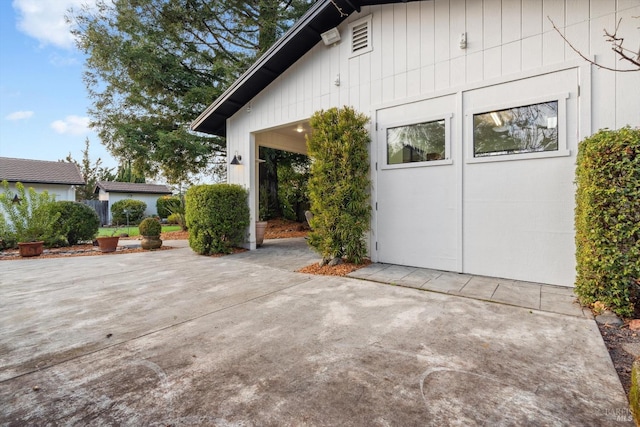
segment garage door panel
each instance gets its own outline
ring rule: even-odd
[[[378,200],[378,251],[379,261],[389,263],[455,271],[457,261],[455,192],[453,167],[443,167],[406,170],[388,170],[381,173],[378,185],[379,194],[383,195]]]
[[[573,218],[574,202],[574,175],[578,128],[578,70],[575,68],[471,89],[456,94],[378,110],[376,116],[378,130],[376,134],[378,167],[374,186],[377,204],[375,233],[378,261],[398,264],[569,286],[573,285],[575,275]],[[420,130],[429,138],[430,120],[445,116],[447,145],[446,160],[434,165],[412,145],[398,145],[396,137],[406,131]],[[389,134],[389,151],[401,164],[386,164],[386,138]],[[415,156],[420,164],[404,164]],[[423,126],[401,125],[413,121]],[[394,130],[385,135],[386,127]],[[480,145],[473,146],[476,136]]]

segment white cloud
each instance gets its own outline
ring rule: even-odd
[[[18,111],[11,113],[4,118],[7,120],[12,120],[12,121],[28,119],[33,116],[34,112],[32,111]]]
[[[44,45],[50,44],[61,48],[70,49],[74,48],[74,39],[70,32],[70,25],[65,22],[65,15],[67,15],[70,8],[79,9],[84,4],[94,5],[96,0],[14,0],[12,4],[18,15],[18,19],[17,26],[19,30],[32,37],[37,39]]]
[[[51,127],[59,134],[82,135],[90,132],[91,130],[89,126],[90,121],[88,117],[81,117],[73,115],[67,117],[63,120],[57,120],[51,123]]]

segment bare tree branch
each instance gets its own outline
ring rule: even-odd
[[[620,60],[624,59],[639,67],[640,67],[640,47],[637,53],[623,47],[624,38],[617,36],[619,26],[622,19],[621,17],[616,26],[614,33],[610,34],[606,29],[604,29],[605,37],[607,37],[606,41],[612,43],[612,50],[621,56]],[[634,58],[628,55],[627,52],[636,56]]]
[[[630,51],[622,47],[623,39],[616,36],[620,20],[616,26],[616,30],[613,34],[609,34],[606,29],[604,29],[605,35],[610,38],[606,41],[613,44],[612,49],[621,57],[620,60],[624,59],[639,67],[635,69],[616,69],[602,65],[585,56],[582,52],[572,45],[570,41],[569,41],[555,24],[551,17],[547,16],[548,19],[551,23],[554,29],[569,46],[574,51],[582,58],[588,62],[602,69],[617,72],[636,72],[640,71],[640,62],[628,56],[624,51]],[[639,53],[639,59],[640,57],[640,51]]]
[[[345,17],[349,15],[345,13],[344,13],[342,9],[336,4],[334,0],[331,0],[331,2],[340,14],[340,17]]]

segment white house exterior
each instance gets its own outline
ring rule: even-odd
[[[75,201],[76,193],[76,187],[86,184],[76,164],[67,162],[48,161],[0,157],[0,181],[7,180],[9,183],[9,188],[15,192],[15,183],[20,182],[27,188],[32,188],[39,193],[46,191],[51,195],[55,195],[56,201]]]
[[[107,201],[109,205],[108,213],[109,217],[109,223],[111,223],[111,206],[120,200],[129,199],[143,201],[146,205],[145,216],[151,216],[157,214],[156,202],[159,197],[172,194],[171,189],[165,185],[138,183],[102,181],[97,183],[94,193],[97,193],[99,201]]]
[[[574,174],[578,142],[601,128],[640,127],[640,72],[615,72],[598,68],[579,56],[555,31],[551,20],[581,54],[611,68],[631,68],[617,57],[603,36],[603,28],[613,31],[619,21],[618,34],[625,37],[624,45],[633,50],[640,44],[640,1],[504,0],[448,0],[396,2],[326,0],[315,3],[307,14],[192,124],[193,129],[227,137],[228,153],[242,156],[241,165],[228,165],[228,181],[249,188],[252,219],[257,219],[257,161],[258,145],[304,153],[308,118],[318,110],[347,105],[370,116],[371,197],[373,212],[368,246],[373,261],[569,286],[573,286],[575,274],[574,248]],[[405,130],[425,129],[433,134],[440,132],[434,153],[423,152],[405,142],[400,152],[392,147]],[[336,26],[342,40],[325,46],[319,35]],[[523,145],[496,149],[497,135]],[[517,124],[517,117],[536,117],[528,130]],[[255,248],[255,226],[250,226],[249,248]]]

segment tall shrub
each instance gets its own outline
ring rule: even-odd
[[[53,226],[60,214],[51,214],[50,207],[55,200],[55,195],[49,195],[47,191],[38,193],[31,186],[26,190],[21,182],[16,183],[16,192],[9,189],[9,183],[5,180],[2,185],[4,191],[0,195],[0,214],[5,216],[1,227],[6,235],[1,238],[9,242],[28,242],[41,240],[46,241],[55,240],[56,231]],[[16,195],[19,202],[13,203]]]
[[[621,316],[631,316],[635,310],[640,309],[640,130],[626,127],[616,131],[602,130],[581,142],[577,158],[576,181],[577,186],[575,218],[577,275],[576,292],[581,302],[586,305],[599,301],[605,304]]]
[[[239,245],[244,241],[250,220],[250,214],[247,200],[248,192],[242,186],[230,184],[215,184],[213,185],[199,185],[191,187],[186,194],[186,221],[189,232],[189,243],[191,248],[199,254],[230,253],[233,247]]]
[[[87,241],[91,240],[97,235],[100,224],[100,220],[96,212],[90,207],[82,203],[70,201],[57,201],[51,207],[51,213],[59,213],[59,217],[54,226],[58,233],[65,237],[69,245],[74,245],[81,241]]]
[[[310,120],[312,131],[307,140],[308,153],[312,160],[310,176],[308,183],[311,211],[314,215],[311,224],[313,230],[309,236],[309,243],[323,258],[323,263],[333,258],[345,258],[350,262],[360,263],[366,255],[365,233],[369,230],[371,210],[369,199],[370,188],[368,146],[370,138],[365,126],[369,119],[348,106],[341,109],[333,108],[315,113]]]
[[[138,224],[143,219],[145,210],[146,210],[147,206],[145,202],[139,200],[129,199],[124,199],[116,202],[111,205],[112,223],[120,225],[127,224],[127,219],[129,224]],[[128,219],[127,216],[127,211],[128,213]]]

